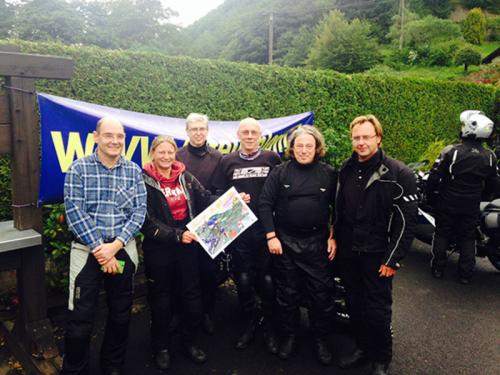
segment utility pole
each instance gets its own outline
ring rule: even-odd
[[[399,49],[402,50],[404,42],[404,32],[405,12],[405,0],[400,0],[399,10],[400,12],[400,26],[401,26],[400,30]]]
[[[269,20],[269,33],[268,37],[269,41],[268,46],[268,64],[271,65],[272,65],[273,61],[273,13],[270,13]]]

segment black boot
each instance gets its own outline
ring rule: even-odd
[[[290,334],[285,337],[280,346],[278,353],[279,358],[286,360],[290,358],[294,353],[296,351],[297,343],[297,339],[295,334]]]
[[[431,270],[432,272],[432,276],[437,279],[442,279],[444,275],[444,271],[440,269],[436,268],[432,268]]]
[[[266,323],[265,322],[263,334],[265,344],[268,351],[272,354],[277,354],[278,350],[278,345],[276,337],[274,330],[271,325],[272,324]]]
[[[192,343],[188,342],[184,342],[183,345],[186,354],[189,359],[193,362],[199,364],[205,363],[207,360],[207,356],[205,352],[203,350]]]
[[[157,368],[161,370],[165,370],[169,368],[170,366],[170,355],[168,349],[164,349],[157,352],[154,356],[154,362]]]
[[[316,356],[319,362],[323,365],[327,366],[331,364],[333,356],[327,345],[326,340],[323,338],[316,338],[314,341],[314,348]]]
[[[211,336],[213,335],[215,331],[215,327],[214,322],[212,318],[211,314],[205,313],[203,319],[203,328],[206,333]]]
[[[388,372],[389,364],[386,364],[374,362],[372,365],[372,369],[370,373],[370,375],[388,375]]]
[[[360,349],[355,349],[354,352],[347,356],[341,357],[338,362],[338,366],[343,369],[348,369],[361,366],[362,365],[368,361],[368,357],[365,351],[364,351]]]
[[[260,319],[256,316],[252,316],[247,322],[242,333],[237,340],[235,344],[235,348],[239,350],[243,350],[247,348],[253,340],[255,335],[255,331],[257,327]]]

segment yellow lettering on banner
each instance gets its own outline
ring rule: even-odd
[[[222,153],[223,154],[227,154],[231,152],[232,152],[233,148],[234,148],[234,144],[232,143],[222,143],[217,146],[218,151]]]
[[[146,163],[143,161],[148,159],[148,151],[147,153],[149,140],[147,136],[133,136],[130,141],[128,147],[124,147],[122,154],[127,160],[131,160],[136,150],[140,142],[141,144],[141,160],[144,165]],[[146,149],[146,159],[144,159],[144,149]]]
[[[64,174],[66,172],[73,161],[86,155],[90,155],[93,151],[94,145],[94,140],[91,132],[87,135],[84,152],[79,132],[69,132],[66,151],[63,142],[62,132],[52,131],[51,135],[54,146],[61,170]]]
[[[143,168],[145,164],[150,161],[149,158],[149,137],[145,136],[143,137],[141,137],[141,160],[142,166]]]

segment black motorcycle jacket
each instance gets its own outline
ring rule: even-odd
[[[467,212],[474,210],[479,210],[479,204],[482,197],[486,200],[493,198],[497,184],[497,160],[494,152],[483,147],[481,141],[465,139],[459,144],[450,145],[444,148],[430,171],[427,183],[427,193],[430,198],[430,203],[435,205],[437,200],[442,205],[452,209]]]
[[[343,196],[351,194],[349,189],[345,189],[346,176],[356,168],[357,153],[355,153],[344,163],[339,173],[335,204],[334,238],[338,239],[339,255],[352,252],[384,253],[383,264],[398,269],[398,262],[402,259],[409,248],[414,237],[417,213],[417,191],[415,175],[404,163],[389,157],[379,150],[379,160],[368,177],[366,185],[362,191],[358,201],[358,205],[355,213],[349,213],[349,219],[345,214],[343,205],[345,201]],[[348,241],[343,241],[342,236],[346,231],[350,232]]]

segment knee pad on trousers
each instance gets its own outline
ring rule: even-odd
[[[274,287],[274,283],[271,275],[267,274],[264,274],[261,280],[261,284],[263,291],[266,295],[274,295],[275,288]]]
[[[251,288],[252,284],[252,280],[250,274],[247,272],[243,272],[236,275],[236,281],[239,287],[243,289],[246,289]]]

